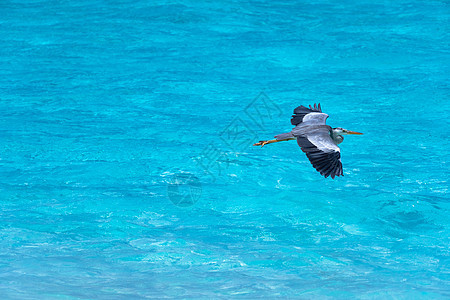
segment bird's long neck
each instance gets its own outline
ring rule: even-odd
[[[344,137],[336,132],[337,131],[332,130],[331,132],[331,136],[333,140],[336,144],[339,144],[343,142],[344,138]]]

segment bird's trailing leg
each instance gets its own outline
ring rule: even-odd
[[[265,145],[278,142],[291,140],[295,140],[297,138],[290,138],[286,139],[282,139],[280,140],[274,139],[272,140],[260,141],[257,143],[253,144],[253,146],[259,146],[263,147]]]

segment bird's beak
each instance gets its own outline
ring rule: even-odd
[[[345,133],[350,134],[359,135],[363,135],[363,133],[352,131],[348,131]]]

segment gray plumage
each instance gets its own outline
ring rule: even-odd
[[[321,104],[315,105],[308,108],[303,106],[296,107],[291,119],[291,124],[295,126],[290,132],[276,135],[274,140],[262,140],[252,145],[264,147],[266,145],[282,141],[297,140],[298,144],[306,155],[315,169],[326,178],[330,176],[334,179],[337,176],[343,176],[343,170],[340,155],[340,149],[337,145],[344,140],[343,135],[347,135],[351,134],[362,135],[362,133],[348,130],[339,127],[333,128],[325,124],[329,115],[322,113]]]
[[[315,169],[325,177],[331,176],[333,179],[337,176],[343,176],[343,170],[340,158],[340,149],[337,145],[342,142],[343,137],[333,130],[330,126],[326,125],[327,114],[322,113],[321,106],[315,104],[307,108],[301,105],[295,109],[290,123],[295,126],[291,132],[281,134],[274,137],[278,140],[292,139],[296,138],[298,144],[306,155]]]

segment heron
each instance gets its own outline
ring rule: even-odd
[[[343,170],[340,153],[340,148],[337,146],[344,141],[344,135],[362,135],[362,133],[348,130],[340,127],[333,128],[326,124],[326,120],[329,116],[323,112],[320,103],[318,105],[314,104],[314,106],[309,105],[309,108],[302,105],[294,109],[294,113],[291,119],[291,124],[295,126],[290,132],[276,135],[274,140],[262,140],[252,146],[264,146],[268,144],[284,141],[296,140],[301,149],[306,155],[314,168],[323,176],[326,178],[330,176],[333,180],[336,176],[343,176]]]

